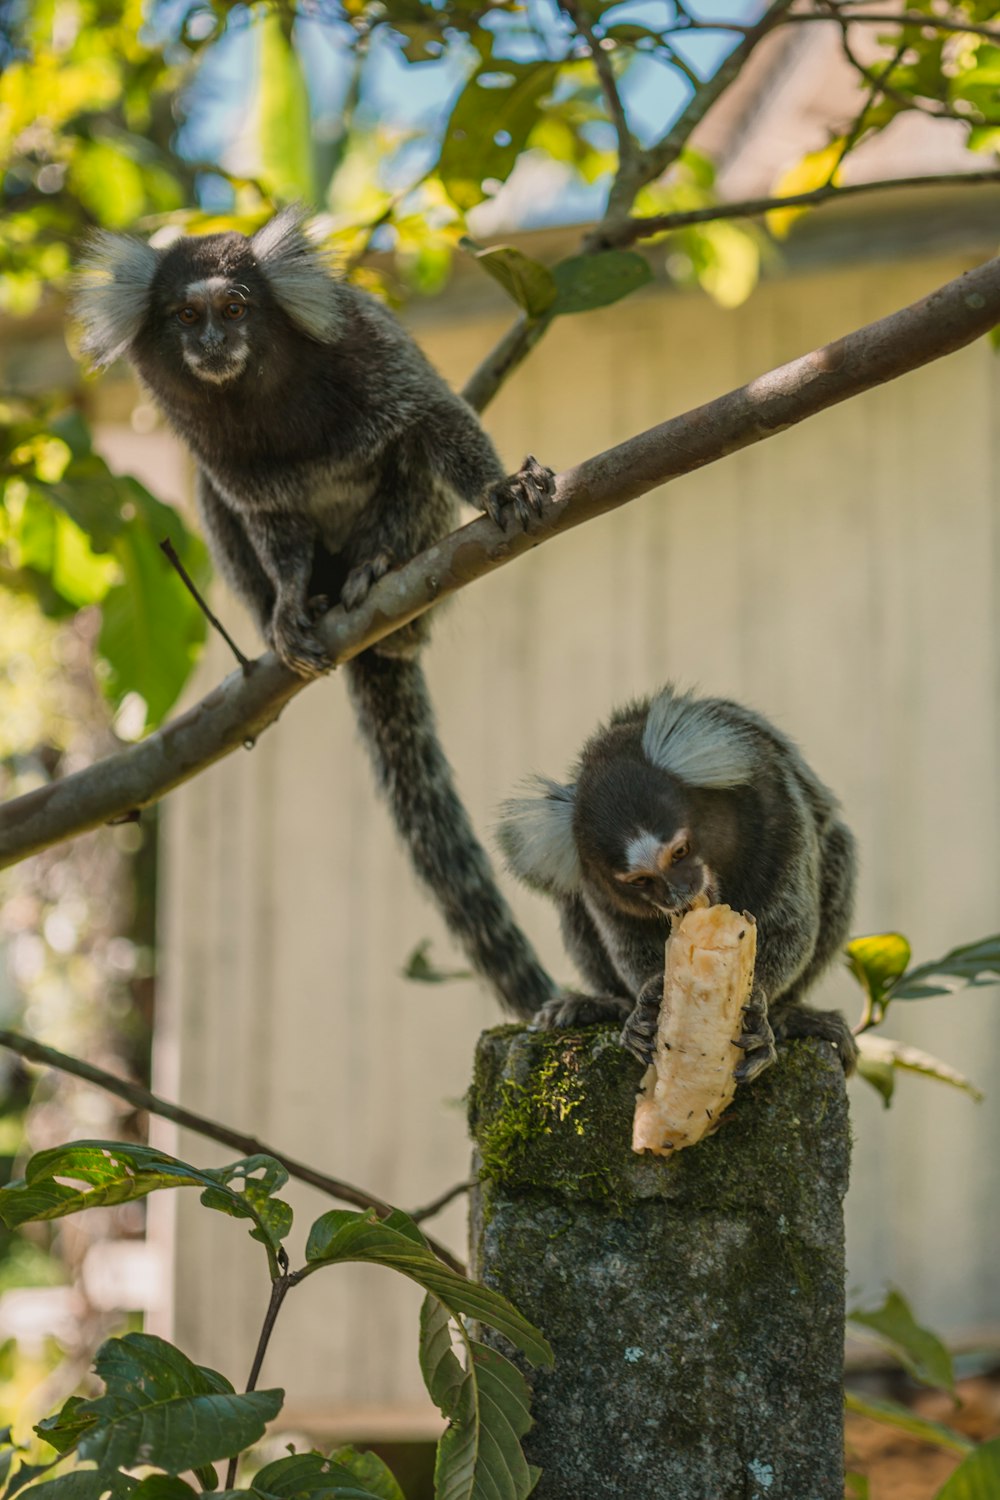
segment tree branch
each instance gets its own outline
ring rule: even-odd
[[[280,1162],[292,1177],[304,1182],[337,1199],[364,1209],[373,1209],[383,1218],[393,1211],[391,1205],[364,1190],[321,1172],[250,1136],[157,1096],[141,1086],[12,1031],[0,1029],[0,1045],[31,1062],[67,1073],[119,1097],[137,1109],[165,1118],[182,1127],[235,1150],[242,1156],[267,1155]],[[425,1236],[433,1253],[462,1275],[466,1269],[444,1246]]]
[[[884,179],[839,185],[829,184],[796,194],[719,203],[692,210],[669,212],[659,215],[626,219],[604,231],[601,242],[604,248],[620,247],[657,235],[693,225],[725,219],[749,218],[788,208],[818,206],[831,201],[884,191],[921,188],[963,187],[990,183],[1000,185],[1000,169],[986,169],[967,173],[926,174],[920,176]]]
[[[640,188],[667,170],[680,154],[694,130],[740,72],[756,45],[775,25],[793,0],[772,0],[766,12],[711,77],[696,90],[681,115],[661,141],[647,150],[633,149],[626,160],[621,157],[601,223],[583,238],[582,253],[593,253],[606,247],[602,235],[628,213]],[[554,316],[551,312],[534,319],[519,317],[475,370],[463,390],[464,397],[478,411],[482,411],[505,380],[530,353],[549,326]]]
[[[584,12],[570,0],[563,0],[563,7],[586,42],[617,138],[620,165],[629,161],[636,151],[636,143],[629,128],[618,84],[611,61],[587,20]]]
[[[380,581],[360,608],[348,614],[338,606],[318,624],[318,636],[336,661],[347,660],[466,585],[553,538],[652,489],[771,436],[815,414],[964,346],[1000,323],[1000,259],[992,259],[917,302],[681,416],[676,417],[562,473],[538,523],[527,532],[505,535],[485,516],[446,537]],[[8,802],[0,811],[0,868],[151,803],[262,732],[305,685],[267,652],[245,673],[236,671],[186,713],[142,741],[89,768]]]

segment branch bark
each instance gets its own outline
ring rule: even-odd
[[[437,602],[537,546],[670,481],[767,438],[815,414],[965,346],[1000,322],[1000,259],[992,259],[918,301],[681,416],[675,417],[558,475],[555,496],[531,531],[507,536],[486,517],[474,520],[384,578],[356,612],[333,609],[318,626],[324,643],[337,662],[355,656]],[[306,686],[267,652],[245,673],[236,671],[185,714],[141,742],[89,768],[8,802],[0,811],[0,868],[147,805],[257,736],[275,720],[286,703]]]

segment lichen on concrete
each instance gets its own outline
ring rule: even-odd
[[[530,1373],[537,1425],[525,1442],[529,1460],[544,1467],[538,1500],[785,1500],[840,1500],[842,1490],[843,1195],[847,1186],[848,1132],[843,1076],[830,1048],[812,1040],[785,1047],[776,1065],[738,1096],[717,1134],[667,1161],[631,1152],[631,1113],[641,1070],[604,1027],[554,1034],[504,1027],[481,1039],[471,1100],[471,1118],[482,1176],[473,1211],[473,1258],[477,1271],[539,1325],[557,1350],[555,1370]]]

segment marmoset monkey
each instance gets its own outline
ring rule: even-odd
[[[527,526],[553,488],[551,472],[530,459],[509,479],[472,409],[450,390],[400,324],[376,299],[334,276],[305,234],[302,214],[293,208],[278,215],[251,238],[232,231],[178,239],[160,251],[130,236],[101,233],[92,239],[78,281],[74,308],[83,326],[83,351],[99,366],[125,355],[197,462],[199,507],[215,563],[254,616],[264,638],[292,670],[309,677],[331,666],[315,632],[316,617],[331,601],[357,608],[377,579],[454,528],[461,500],[487,511],[500,526]],[[555,988],[515,924],[455,788],[416,655],[429,633],[426,613],[346,665],[355,712],[383,791],[416,869],[475,966],[516,1014],[532,1015]]]
[[[844,943],[852,909],[855,875],[854,839],[838,817],[838,804],[792,743],[760,715],[731,701],[683,694],[668,685],[654,697],[625,706],[586,742],[568,785],[540,779],[535,795],[506,803],[497,833],[512,873],[556,900],[566,947],[596,995],[559,995],[542,1006],[539,1022],[551,1028],[624,1017],[623,1043],[647,1064],[651,1057],[663,988],[664,946],[672,922],[703,898],[751,913],[757,921],[757,967],[741,1045],[745,1054],[736,1075],[742,1082],[753,1078],[775,1059],[774,1037],[818,1036],[834,1043],[846,1072],[853,1070],[857,1046],[842,1015],[806,1009],[801,1000]]]

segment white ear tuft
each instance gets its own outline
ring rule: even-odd
[[[336,283],[321,254],[309,240],[305,231],[306,215],[302,207],[294,206],[284,210],[269,221],[252,237],[251,245],[259,266],[280,305],[292,320],[311,337],[320,342],[331,342],[337,337],[341,322]]]
[[[72,311],[83,327],[82,350],[96,366],[105,367],[125,353],[139,332],[147,310],[150,287],[159,262],[158,253],[144,242],[133,237],[98,231],[88,241],[73,286]]]
[[[536,778],[533,783],[539,794],[508,801],[502,807],[503,816],[496,830],[499,843],[511,872],[531,886],[554,894],[570,894],[580,887],[582,874],[573,831],[575,787],[562,785],[543,778]]]
[[[695,698],[691,693],[679,694],[668,686],[651,701],[643,734],[643,752],[652,764],[693,786],[709,788],[726,788],[744,784],[751,779],[753,768],[753,747],[747,734],[729,720],[717,700]]]

